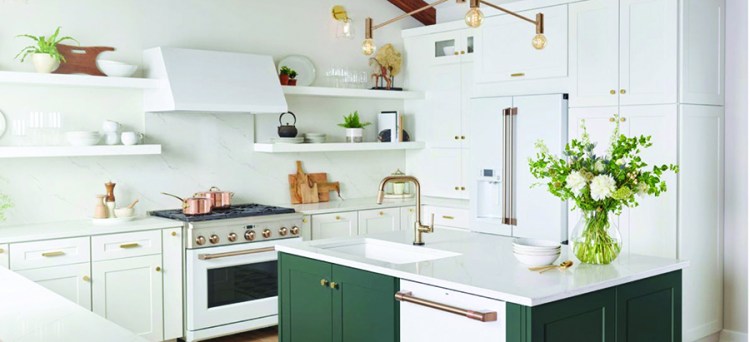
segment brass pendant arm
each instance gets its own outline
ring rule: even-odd
[[[423,11],[434,7],[441,4],[446,2],[450,0],[438,0],[434,2],[423,7],[401,15],[377,25],[372,25],[372,22],[368,23],[366,21],[366,28],[365,33],[369,32],[371,38],[371,32],[375,30],[393,23]]]

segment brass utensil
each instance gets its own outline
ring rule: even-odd
[[[132,209],[133,209],[135,205],[139,202],[139,199],[136,199],[136,200],[131,203],[131,204],[126,207]]]
[[[571,260],[567,260],[558,265],[553,265],[537,267],[530,267],[529,270],[534,271],[538,271],[539,273],[543,273],[550,270],[555,269],[566,270],[564,269],[570,268],[574,264]]]

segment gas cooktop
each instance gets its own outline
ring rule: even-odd
[[[150,215],[160,217],[177,220],[184,222],[198,222],[227,219],[284,214],[295,213],[295,209],[255,204],[239,204],[233,205],[227,209],[214,209],[211,214],[199,215],[184,215],[181,209],[153,211],[149,212]]]

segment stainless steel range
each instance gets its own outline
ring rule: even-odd
[[[209,215],[186,216],[179,210],[153,211],[150,215],[183,221],[186,229],[185,278],[185,340],[196,341],[274,325],[278,324],[277,283],[277,254],[274,249],[276,245],[301,241],[299,234],[303,216],[292,209],[252,204],[241,204],[222,211],[216,211]]]

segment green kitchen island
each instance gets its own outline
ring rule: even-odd
[[[412,246],[413,232],[402,232],[305,242],[291,245],[279,245],[279,329],[281,342],[375,342],[490,341],[495,342],[564,341],[578,342],[595,341],[681,341],[681,271],[688,263],[679,260],[623,254],[609,266],[578,264],[564,245],[559,262],[570,259],[577,263],[565,271],[555,270],[540,274],[517,262],[512,253],[512,238],[475,233],[440,231],[426,236],[426,246]]]

